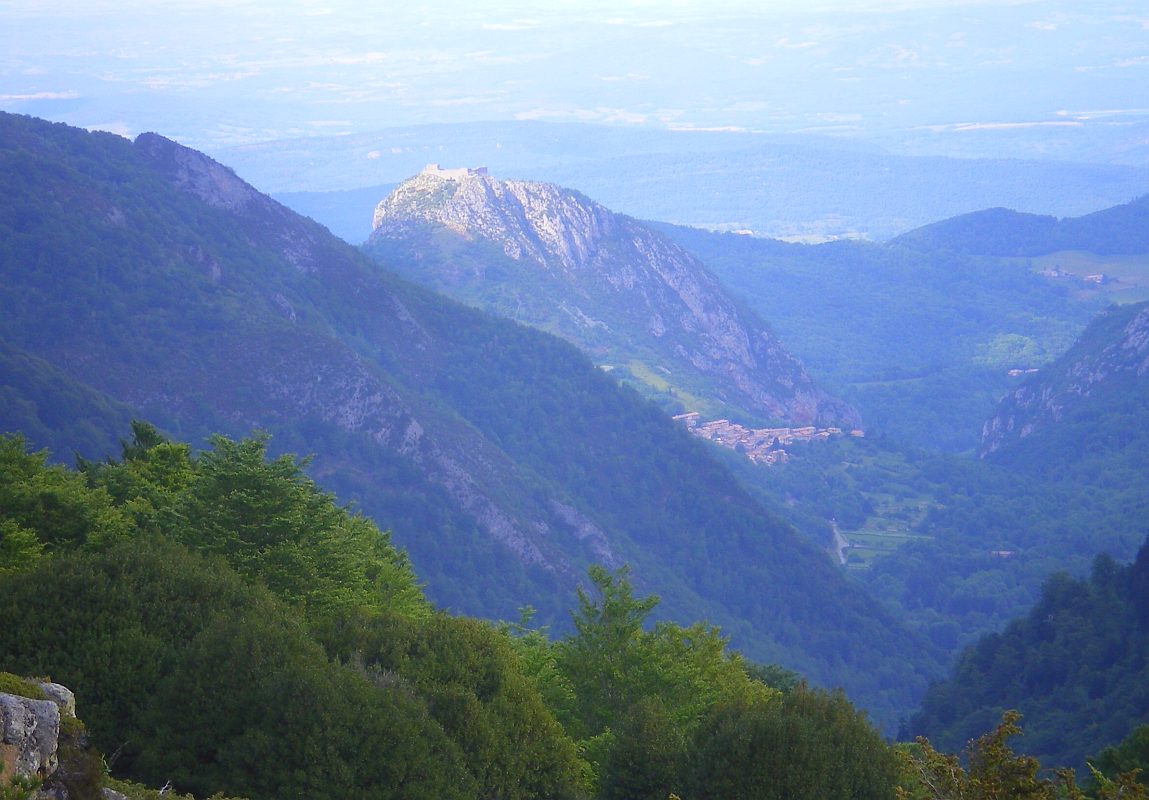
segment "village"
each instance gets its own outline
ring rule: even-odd
[[[744,454],[754,463],[767,465],[784,464],[791,457],[785,448],[796,443],[823,441],[848,433],[839,427],[818,428],[814,426],[766,428],[748,428],[725,419],[702,422],[700,412],[688,412],[672,417],[676,421],[683,423],[690,432],[699,437]],[[864,436],[864,431],[860,429],[849,430],[848,435],[860,438]]]

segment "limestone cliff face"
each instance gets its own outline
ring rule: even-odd
[[[433,166],[402,184],[377,206],[369,249],[383,250],[400,244],[413,254],[406,264],[394,265],[408,277],[469,302],[550,331],[573,341],[600,361],[641,362],[663,382],[688,394],[704,393],[729,406],[760,416],[800,424],[858,425],[856,411],[814,385],[800,363],[783,346],[764,323],[738,305],[697,258],[632,218],[614,213],[578,193],[549,184],[495,179],[482,170],[444,170]]]
[[[980,452],[984,456],[1057,422],[1082,404],[1128,382],[1146,378],[1149,374],[1149,303],[1111,308],[1094,321],[1071,350],[1054,364],[1038,373],[1002,401],[997,412],[984,423]]]

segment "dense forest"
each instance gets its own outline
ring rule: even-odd
[[[1112,453],[1112,479],[1098,483],[1089,472],[1091,464],[1109,463],[1104,455],[1078,461],[1074,449],[1039,449],[1041,470],[889,446],[887,440],[839,440],[799,448],[783,471],[754,465],[732,452],[726,461],[749,489],[782,508],[792,522],[814,540],[830,547],[835,525],[852,544],[844,553],[851,576],[944,652],[954,655],[984,634],[999,630],[1038,601],[1044,580],[1057,570],[1085,576],[1096,554],[1106,552],[1121,560],[1132,558],[1145,534],[1145,484],[1134,452]]]
[[[978,460],[894,446],[887,437],[834,441],[797,451],[785,470],[766,473],[732,457],[728,462],[748,487],[773,499],[811,537],[829,546],[831,519],[857,547],[847,551],[854,576],[945,651],[952,653],[1024,614],[1038,601],[1045,578],[1061,570],[1079,578],[1089,574],[1094,556],[1105,552],[1122,561],[1132,559],[1144,538],[1149,495],[1146,491],[1147,416],[1145,378],[1137,369],[1144,357],[1135,345],[1146,305],[1118,306],[1099,316],[1070,350],[1018,389],[1025,397],[1048,398],[1057,412],[1055,422],[1038,407],[1028,411],[1012,402],[1003,406],[1019,428],[1033,428],[1027,436],[1007,438],[999,449]],[[1079,385],[1080,375],[1098,379],[1086,389]]]
[[[49,676],[77,690],[93,740],[121,776],[204,795],[221,791],[256,798],[309,797],[666,797],[671,790],[706,797],[702,787],[723,787],[724,796],[746,796],[765,773],[778,779],[779,797],[887,797],[896,781],[897,761],[874,727],[839,694],[811,690],[781,670],[751,664],[726,648],[726,639],[711,625],[648,624],[658,598],[634,595],[627,570],[592,569],[589,590],[579,593],[571,634],[556,640],[522,622],[500,626],[438,611],[426,600],[405,556],[369,520],[342,507],[301,472],[301,462],[291,456],[267,457],[266,438],[217,439],[199,455],[138,422],[118,460],[81,461],[76,471],[48,463],[45,453],[29,453],[19,436],[0,439],[0,619],[0,649],[8,672]],[[734,746],[749,735],[758,747]]]
[[[958,232],[939,222],[932,236],[910,237],[886,245],[846,241],[808,246],[661,226],[666,233],[693,250],[772,322],[811,369],[857,404],[867,423],[867,437],[796,449],[784,470],[760,469],[732,457],[726,463],[753,492],[769,501],[815,541],[830,548],[834,525],[855,545],[845,552],[855,577],[945,652],[952,653],[1023,614],[1038,600],[1043,580],[1058,569],[1083,577],[1099,552],[1130,560],[1143,538],[1146,508],[1145,383],[1137,374],[1136,345],[1122,343],[1122,330],[1143,306],[1120,306],[1088,323],[1102,296],[1042,277],[1022,264],[960,251]],[[1029,419],[1019,419],[1009,443],[980,461],[974,459],[984,422],[1004,395],[1031,385],[1034,396],[1057,395],[1056,421],[1019,440],[1015,431],[1030,430]],[[1081,245],[1126,241],[1125,249],[1143,246],[1121,233],[1134,217],[1144,220],[1144,200],[1053,226],[1082,231]],[[1071,374],[1118,375],[1103,385],[1066,390]],[[1097,362],[1106,353],[1129,354],[1123,366]],[[1048,231],[1041,252],[1060,246],[1058,237]],[[1010,376],[1009,369],[1040,367],[1038,374]],[[984,232],[971,223],[970,243]]]
[[[140,784],[169,787],[201,797],[235,795],[251,798],[652,798],[807,798],[970,797],[937,792],[930,777],[942,757],[923,742],[921,751],[892,748],[841,693],[812,690],[792,672],[745,661],[713,626],[650,622],[658,597],[635,595],[627,569],[591,568],[589,589],[578,593],[572,632],[557,639],[530,625],[529,610],[518,622],[499,625],[444,613],[427,601],[405,556],[369,520],[340,505],[302,472],[302,462],[291,456],[268,457],[266,437],[217,438],[200,454],[138,421],[116,460],[80,461],[75,470],[52,464],[17,436],[0,439],[0,648],[4,656],[0,690],[22,691],[14,674],[48,676],[77,690],[91,741],[131,798],[152,797]],[[1019,758],[998,747],[992,763],[971,763],[970,780],[981,771],[1036,789],[1075,785],[1071,778],[1018,773]],[[1143,790],[1126,777],[1113,785],[1141,798]],[[109,783],[97,769],[87,780]]]

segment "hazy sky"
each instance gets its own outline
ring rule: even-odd
[[[1139,2],[937,2],[922,0],[862,5],[852,0],[796,2],[477,2],[333,2],[329,0],[186,0],[179,2],[0,0],[0,108],[129,134],[152,129],[204,149],[279,138],[356,133],[397,125],[496,119],[544,119],[667,127],[868,133],[916,129],[959,130],[990,126],[1063,126],[1116,125],[1149,119],[1149,5]]]

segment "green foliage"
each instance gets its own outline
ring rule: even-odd
[[[34,562],[43,549],[62,549],[119,538],[127,534],[129,525],[105,491],[88,487],[81,475],[56,465],[48,465],[46,452],[28,453],[23,436],[0,436],[0,536],[0,570]]]
[[[5,693],[33,699],[42,700],[48,699],[42,688],[35,682],[8,672],[0,672],[0,693]]]
[[[47,453],[26,453],[22,437],[0,437],[0,571],[27,568],[48,548],[102,547],[125,537],[164,534],[204,553],[221,556],[249,580],[262,582],[287,601],[305,607],[313,617],[355,607],[384,608],[400,613],[425,614],[429,610],[406,557],[365,517],[340,506],[301,471],[304,464],[289,456],[268,459],[266,435],[235,441],[222,436],[212,439],[213,448],[194,458],[188,445],[170,442],[150,424],[133,423],[133,440],[122,444],[122,461],[81,462],[82,474],[47,463]]]
[[[164,791],[150,788],[134,782],[112,778],[105,779],[105,786],[122,794],[130,800],[195,800],[194,796],[180,794],[170,791]],[[221,792],[211,796],[208,800],[244,800],[243,798],[233,797],[225,797]]]
[[[627,566],[612,573],[599,566],[588,570],[596,594],[579,591],[579,609],[574,615],[575,633],[558,644],[558,664],[575,689],[576,705],[572,727],[580,738],[589,739],[604,732],[643,700],[656,697],[669,721],[688,730],[708,707],[722,697],[750,694],[770,695],[770,689],[749,679],[742,657],[725,649],[728,642],[715,628],[698,623],[686,629],[673,623],[658,623],[649,632],[642,627],[658,602],[658,597],[635,598]]]
[[[651,692],[657,666],[650,657],[649,640],[643,629],[647,617],[659,601],[655,596],[640,599],[634,598],[626,567],[613,575],[598,565],[590,567],[589,576],[601,596],[592,597],[579,588],[579,609],[574,615],[575,635],[566,641],[560,651],[560,664],[571,680],[577,700],[576,720],[583,739],[598,735],[645,694]]]
[[[1087,762],[1099,775],[1095,775],[1096,780],[1107,779],[1112,780],[1124,775],[1133,775],[1144,784],[1149,775],[1149,725],[1140,725],[1118,744],[1106,747]]]
[[[801,675],[791,670],[786,669],[775,664],[765,664],[747,663],[746,668],[747,674],[753,679],[772,689],[787,693],[799,687],[803,682]]]
[[[174,543],[144,538],[93,554],[60,555],[34,570],[0,577],[0,649],[9,665],[30,673],[49,673],[81,695],[93,740],[105,752],[119,752],[116,767],[157,786],[170,778],[183,789],[205,794],[220,790],[260,798],[282,797],[303,787],[310,797],[344,797],[348,791],[363,797],[454,797],[466,792],[467,779],[443,734],[429,718],[423,702],[403,691],[376,687],[354,669],[331,664],[294,612],[264,590],[245,583],[222,561],[195,556]]]
[[[352,515],[303,473],[304,464],[289,456],[267,459],[267,435],[237,441],[219,436],[212,438],[212,448],[197,458],[194,473],[173,512],[180,522],[172,526],[171,535],[198,551],[223,556],[241,575],[260,580],[286,601],[304,606],[313,616],[360,606],[389,608],[407,613],[425,613],[426,607],[407,559],[390,545],[389,538],[362,515]]]
[[[1006,798],[1034,798],[1038,800],[1079,800],[1082,796],[1075,783],[1072,771],[1062,771],[1052,778],[1040,777],[1041,765],[1035,757],[1015,754],[1006,741],[1021,731],[1016,723],[1020,716],[1015,712],[1006,712],[995,729],[972,742],[967,749],[968,771],[962,767],[958,757],[937,752],[924,737],[917,740],[917,750],[900,750],[908,777],[908,787],[899,787],[897,797],[901,800],[1004,800]]]
[[[600,568],[590,572],[598,596],[581,594],[575,634],[559,643],[560,665],[571,678],[577,698],[576,728],[584,739],[584,751],[594,768],[599,796],[606,798],[664,798],[671,792],[700,797],[888,798],[896,776],[893,757],[878,733],[840,692],[825,694],[798,684],[781,693],[751,678],[745,661],[726,650],[726,641],[712,628],[700,624],[685,628],[662,622],[647,632],[642,625],[654,607],[654,598],[635,598],[625,568],[612,574]]]
[[[140,415],[197,444],[213,431],[240,438],[253,423],[274,434],[272,457],[286,451],[316,454],[306,471],[394,531],[437,603],[457,611],[507,619],[526,601],[535,605],[543,622],[565,631],[578,574],[608,551],[662,596],[661,617],[718,623],[755,660],[782,661],[826,685],[843,683],[889,725],[925,686],[931,655],[790,530],[739,489],[730,476],[666,418],[564,343],[466,309],[409,286],[300,218],[256,198],[239,210],[205,203],[173,169],[172,150],[150,136],[139,143],[5,114],[0,124],[0,341],[43,362],[14,359],[17,371],[57,370],[15,387],[19,419],[45,418],[41,400],[87,385],[95,395],[61,403],[61,410],[90,408],[96,396],[134,402]],[[304,551],[321,552],[333,540],[363,544],[356,532],[281,530],[285,538],[265,555],[236,546],[231,555],[248,576],[275,586],[319,615],[338,612],[319,607],[303,576],[325,576]],[[140,489],[117,490],[109,471],[98,467],[122,512],[148,531],[211,538],[210,531],[178,530],[181,505],[194,491],[145,478]],[[506,547],[492,519],[521,534],[540,556],[533,561]],[[365,582],[336,591],[336,604],[359,602]],[[141,465],[133,463],[116,477],[131,486]],[[206,481],[196,483],[202,506],[213,494]],[[101,459],[109,450],[83,448],[84,458]]]
[[[119,461],[108,459],[102,462],[79,461],[79,468],[90,485],[102,487],[131,519],[139,532],[162,533],[174,524],[180,499],[196,473],[190,446],[186,444],[171,442],[149,423],[136,420],[131,423],[133,437],[131,441],[121,441]]]
[[[331,651],[360,665],[378,684],[403,687],[425,698],[431,715],[458,749],[479,797],[524,799],[531,797],[571,797],[579,795],[584,771],[573,744],[544,702],[534,679],[528,675],[507,635],[484,622],[437,613],[426,619],[413,620],[391,615],[345,619],[326,630],[322,637]]]
[[[215,618],[187,647],[180,662],[157,688],[155,702],[145,719],[155,745],[140,755],[139,774],[154,784],[165,776],[199,794],[222,788],[256,798],[279,797],[286,793],[306,797],[344,796],[348,792],[367,797],[468,797],[468,780],[445,738],[430,719],[421,700],[397,688],[377,687],[351,669],[332,666],[316,644],[304,638],[294,620],[245,615],[237,618]]]
[[[83,540],[0,578],[0,643],[6,663],[27,674],[51,674],[80,693],[93,740],[113,757],[116,771],[155,786],[171,779],[180,792],[241,794],[256,800],[285,796],[386,798],[391,797],[580,798],[592,791],[605,798],[664,797],[672,791],[731,780],[740,769],[736,730],[751,736],[755,717],[714,723],[732,737],[725,742],[708,727],[724,707],[760,708],[802,719],[812,762],[853,775],[852,752],[880,765],[856,727],[878,736],[839,695],[822,697],[798,685],[783,695],[749,676],[750,668],[712,625],[646,624],[659,601],[634,594],[628,570],[590,569],[592,590],[580,592],[573,634],[557,642],[528,627],[529,613],[516,625],[500,626],[429,611],[425,603],[388,602],[387,593],[362,595],[361,560],[342,575],[355,601],[320,606],[293,592],[260,558],[289,542],[302,564],[322,537],[354,519],[302,475],[300,463],[291,457],[266,458],[266,438],[220,439],[199,456],[141,422],[117,461],[83,462],[79,493],[68,514],[84,518],[94,508],[121,511],[127,535]],[[73,782],[78,796],[98,784],[91,754],[77,750]],[[20,455],[25,483],[69,473],[37,457]],[[793,764],[777,764],[785,780],[800,781]],[[826,762],[823,750],[838,752],[839,761]]]
[[[970,742],[963,753],[966,767],[958,756],[937,752],[927,739],[919,737],[915,746],[901,749],[897,753],[902,761],[903,777],[897,792],[898,800],[1011,800],[1015,798],[1033,798],[1037,800],[1085,800],[1087,796],[1100,800],[1142,800],[1149,796],[1144,786],[1136,782],[1134,774],[1128,773],[1111,780],[1093,770],[1095,789],[1089,796],[1078,786],[1073,769],[1045,770],[1037,758],[1015,753],[1007,743],[1010,738],[1021,733],[1018,711],[1003,712],[1001,720],[994,729]]]
[[[897,704],[910,705],[924,688],[933,653],[842,576],[825,556],[755,500],[700,446],[656,408],[635,403],[632,393],[618,390],[608,373],[585,369],[586,359],[558,340],[539,340],[537,333],[507,322],[480,324],[476,315],[456,313],[436,320],[436,329],[452,330],[460,347],[450,355],[437,385],[466,418],[519,464],[544,494],[557,491],[567,503],[609,533],[612,553],[631,564],[641,584],[658,587],[662,602],[656,614],[663,619],[707,619],[722,626],[739,648],[758,661],[785,663],[825,685],[842,685],[893,729]],[[566,626],[552,614],[539,614],[561,632]],[[589,564],[596,559],[593,551],[578,554]]]
[[[23,527],[12,519],[0,520],[0,572],[24,569],[33,565],[43,553],[44,545],[33,531]]]
[[[714,705],[697,730],[690,796],[701,798],[776,798],[780,800],[846,798],[889,798],[898,776],[893,753],[860,713],[854,709],[840,692],[826,694],[800,686],[780,697],[739,699]]]
[[[522,673],[533,680],[545,704],[567,729],[573,724],[576,701],[575,689],[569,677],[561,668],[559,662],[559,645],[549,637],[547,628],[531,628],[530,623],[534,615],[534,609],[528,606],[521,610],[519,620],[515,623],[500,623],[498,628],[518,655]]]
[[[40,780],[19,776],[12,776],[11,778],[0,783],[0,800],[34,800],[42,784]]]
[[[615,726],[609,747],[601,757],[601,770],[598,796],[604,800],[665,800],[673,791],[682,787],[689,753],[687,735],[660,697],[647,695],[612,719]]]
[[[189,446],[168,441],[152,425],[133,423],[133,440],[122,444],[122,460],[80,464],[90,484],[105,490],[143,533],[162,533],[198,551],[221,556],[244,577],[262,582],[283,599],[305,608],[313,618],[356,607],[387,609],[398,613],[425,614],[429,610],[405,555],[391,546],[389,537],[366,518],[341,506],[302,471],[305,463],[290,456],[267,457],[267,434],[236,441],[220,435],[211,439],[212,448],[193,458]]]

